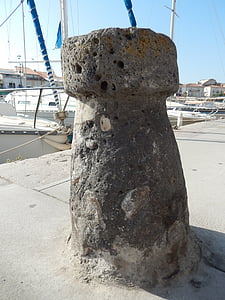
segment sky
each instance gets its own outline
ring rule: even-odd
[[[195,83],[202,79],[207,79],[212,78],[225,84],[225,0],[176,0],[176,13],[174,33],[174,42],[177,48],[179,75],[180,83]],[[25,0],[22,6],[11,16],[9,20],[0,27],[1,46],[0,49],[0,68],[12,68],[15,66],[19,66],[26,55],[26,61],[37,60],[43,61],[40,51],[39,46],[27,1]],[[126,9],[123,0],[67,0],[68,16],[69,36],[86,34],[97,29],[111,27],[118,27],[125,28],[130,26]],[[172,7],[172,0],[133,0],[133,9],[137,23],[137,27],[142,28],[147,28],[166,35],[170,35],[170,26],[171,12],[167,7]],[[59,0],[35,0],[40,21],[50,60],[60,60],[60,49],[54,49],[55,45],[58,25],[60,18],[60,9]],[[20,4],[21,0],[0,0],[0,24],[2,24],[12,11]],[[27,66],[33,69],[44,71],[44,63],[27,63]],[[52,63],[52,66],[57,75],[60,75],[61,69],[60,62]],[[23,38],[23,18],[24,20],[24,25],[25,39]],[[24,10],[24,18],[22,17]]]

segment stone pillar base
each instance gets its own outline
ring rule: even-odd
[[[63,48],[63,68],[66,92],[77,98],[72,151],[71,211],[73,247],[83,262],[82,267],[89,275],[97,278],[115,274],[139,284],[146,283],[151,286],[162,283],[176,276],[190,272],[197,265],[199,254],[197,248],[192,241],[189,230],[187,197],[182,168],[176,142],[166,112],[166,98],[178,89],[178,76],[175,46],[169,38],[150,30],[133,28],[125,29],[112,28],[93,32],[88,35],[68,39]]]
[[[160,245],[155,244],[151,249],[142,251],[135,248],[131,247],[122,240],[116,240],[113,245],[114,250],[114,254],[104,251],[97,251],[93,254],[81,255],[75,251],[74,267],[79,273],[79,277],[82,281],[87,282],[93,281],[99,283],[113,284],[115,283],[127,286],[135,286],[145,288],[164,287],[179,280],[184,280],[197,271],[200,258],[200,248],[194,235],[190,231],[186,240],[180,241],[177,234],[177,226],[180,227],[180,234],[184,234],[184,229],[182,225],[174,224],[174,228],[171,228],[170,232],[164,236]],[[71,246],[74,250],[74,245]]]

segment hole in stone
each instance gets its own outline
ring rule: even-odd
[[[145,110],[142,110],[142,113],[145,113]]]
[[[109,52],[110,54],[114,54],[114,49],[112,47]]]
[[[112,62],[115,64],[118,62],[115,60]]]
[[[123,194],[123,191],[119,191],[119,194]]]
[[[114,119],[117,120],[119,119],[118,116],[114,116]]]
[[[114,84],[112,84],[112,90],[116,90],[116,88]]]
[[[99,42],[99,39],[95,38],[93,38],[93,42],[96,44],[100,43]]]
[[[107,90],[108,84],[106,81],[102,81],[104,82],[101,82],[101,89],[103,90]]]
[[[125,36],[128,40],[132,40],[132,36],[130,34],[126,34]]]
[[[119,68],[123,69],[124,67],[124,63],[122,61],[118,61],[117,64]]]
[[[107,144],[106,143],[106,140],[104,139],[103,138],[103,143]]]
[[[74,68],[75,73],[79,73],[78,74],[82,73],[82,68],[77,62],[74,67]]]
[[[87,121],[87,125],[90,129],[91,128],[94,126],[94,122],[92,121]]]
[[[93,56],[97,56],[97,52],[93,52]]]
[[[114,134],[112,134],[111,137],[114,137]]]
[[[102,78],[101,77],[100,75],[96,74],[94,77],[95,80],[98,81]]]

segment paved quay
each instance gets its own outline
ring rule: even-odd
[[[190,221],[193,230],[202,241],[205,250],[203,254],[204,258],[197,273],[185,282],[180,282],[169,288],[155,290],[150,292],[142,289],[82,283],[74,277],[73,267],[70,260],[70,250],[67,244],[67,239],[70,232],[70,215],[68,206],[70,191],[70,162],[71,154],[70,150],[47,155],[37,158],[0,165],[0,234],[1,238],[0,255],[0,300],[26,300],[77,299],[82,300],[97,299],[101,300],[110,299],[184,299],[225,300],[225,119],[215,121],[203,122],[186,126],[174,131],[180,152],[187,187],[190,217]]]

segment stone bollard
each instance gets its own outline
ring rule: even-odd
[[[72,165],[71,198],[70,205],[72,221],[72,235],[73,247],[81,263],[86,277],[93,278],[110,279],[120,277],[139,285],[153,286],[166,283],[172,278],[189,273],[196,267],[199,259],[198,248],[190,233],[186,191],[182,168],[176,142],[166,112],[166,98],[177,90],[179,81],[176,59],[176,49],[172,41],[167,37],[147,29],[127,28],[129,29],[110,28],[92,32],[84,36],[69,38],[64,44],[62,54],[65,91],[70,95],[77,98],[72,151]]]

